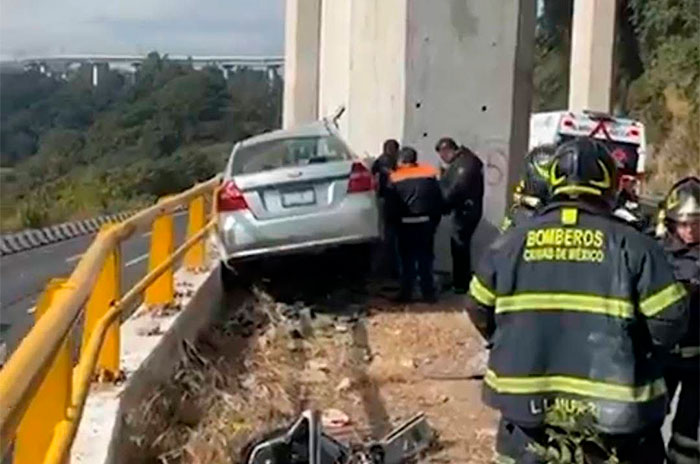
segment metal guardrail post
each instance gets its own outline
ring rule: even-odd
[[[89,298],[86,306],[85,321],[81,349],[85,348],[97,322],[101,319],[115,301],[118,301],[121,295],[121,254],[118,245],[106,258],[95,285]],[[120,337],[119,320],[109,327],[101,349],[96,369],[100,375],[104,374],[111,379],[118,378],[120,366]],[[103,236],[111,227],[116,227],[112,224],[105,224],[100,231]]]
[[[171,214],[166,213],[156,219],[153,223],[152,229],[149,262],[149,271],[153,271],[172,254],[174,249],[173,218]],[[171,266],[147,288],[145,294],[145,303],[149,306],[164,305],[168,305],[174,302],[174,271]]]
[[[204,195],[192,200],[189,205],[189,218],[187,234],[188,238],[193,236],[206,226],[205,201]],[[201,240],[188,251],[184,259],[186,268],[190,270],[196,270],[204,268],[205,258],[205,241]]]
[[[50,445],[56,425],[66,418],[66,412],[70,403],[72,379],[71,340],[68,336],[56,354],[52,364],[30,403],[17,429],[13,459],[13,464],[33,464],[43,462],[44,456]],[[52,279],[47,286],[38,303],[35,310],[35,318],[37,322],[48,309],[66,283],[66,279]]]

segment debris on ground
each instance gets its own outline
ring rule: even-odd
[[[399,464],[408,462],[420,455],[432,446],[435,435],[424,415],[420,413],[396,427],[382,440],[362,443],[342,443],[324,432],[325,425],[315,411],[307,410],[287,429],[283,428],[276,433],[248,446],[244,462],[248,464],[293,463],[324,464]]]
[[[481,380],[486,359],[482,339],[463,315],[460,297],[434,305],[416,304],[396,306],[379,297],[362,296],[358,285],[340,285],[342,296],[325,290],[313,274],[307,287],[285,281],[284,293],[271,285],[253,288],[249,297],[232,305],[225,318],[192,345],[188,346],[175,376],[130,413],[125,429],[130,432],[132,449],[125,454],[124,463],[243,463],[251,445],[281,434],[283,425],[295,422],[306,409],[320,411],[320,421],[329,436],[345,446],[383,442],[394,428],[414,419],[419,410],[437,437],[420,462],[491,463],[497,416],[481,402]],[[315,299],[300,294],[312,288]],[[332,311],[324,306],[329,301]]]

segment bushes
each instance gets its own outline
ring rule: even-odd
[[[5,177],[0,185],[2,191],[1,226],[4,230],[44,224],[141,206],[153,202],[160,196],[178,192],[221,171],[226,162],[233,142],[241,138],[277,128],[281,119],[281,79],[270,82],[265,71],[242,70],[233,72],[228,83],[217,69],[194,70],[191,66],[172,63],[165,57],[152,52],[140,68],[135,85],[129,86],[117,75],[102,79],[97,89],[91,88],[89,74],[81,70],[68,82],[49,80],[53,86],[46,91],[37,91],[33,101],[24,90],[22,104],[9,105],[12,111],[3,114],[2,141],[11,143],[12,149],[6,152],[4,144],[2,162],[19,160],[12,177]],[[41,79],[34,83],[29,87],[48,84]]]

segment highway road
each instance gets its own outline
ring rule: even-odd
[[[33,309],[41,293],[50,279],[54,277],[67,277],[72,271],[96,235],[92,234],[18,253],[0,257],[0,344],[5,343],[8,356],[32,326],[34,321]],[[122,293],[144,276],[148,266],[148,256],[150,245],[150,232],[137,234],[122,244]],[[187,212],[176,213],[174,220],[176,245],[183,242],[186,233],[187,221]]]

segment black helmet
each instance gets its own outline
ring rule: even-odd
[[[556,149],[555,145],[542,145],[534,148],[525,156],[525,168],[524,177],[522,183],[521,194],[537,198],[544,203],[549,195],[549,171]]]
[[[697,177],[691,176],[678,181],[670,190],[664,201],[664,208],[665,218],[672,221],[687,221],[696,218],[700,218],[700,181]]]
[[[591,138],[581,137],[562,144],[557,149],[550,168],[549,182],[552,196],[560,196],[577,197],[581,195],[595,196],[610,201],[614,195],[617,184],[617,171],[615,161],[603,144]]]

